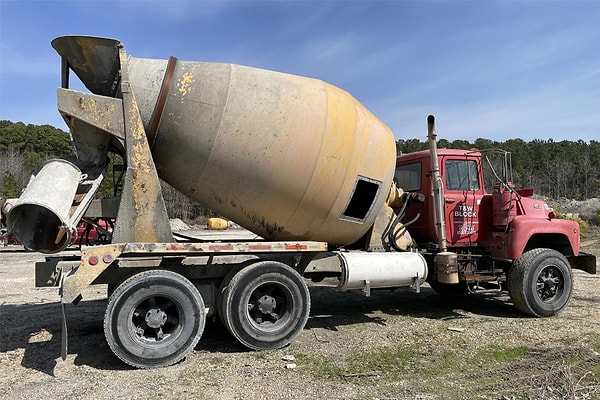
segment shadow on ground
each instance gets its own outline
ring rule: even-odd
[[[494,317],[519,318],[524,317],[515,311],[505,296],[491,296],[471,295],[455,297],[440,296],[427,287],[422,288],[421,294],[398,290],[375,291],[370,298],[356,293],[342,293],[327,287],[311,287],[311,314],[305,329],[323,328],[336,331],[340,326],[364,323],[386,324],[386,316],[399,315],[420,318],[441,319],[468,318],[469,313]],[[24,354],[21,365],[26,368],[36,370],[53,376],[55,367],[60,360],[62,332],[60,302],[42,303],[43,304],[0,305],[0,314],[2,318],[2,339],[0,343],[0,352],[7,352],[24,348]],[[74,363],[104,370],[116,370],[129,368],[114,356],[104,339],[103,320],[107,300],[88,300],[76,305],[66,305],[68,328],[68,355],[75,355]],[[249,351],[236,341],[223,326],[218,317],[207,321],[203,337],[195,350],[224,353]]]

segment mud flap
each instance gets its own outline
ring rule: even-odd
[[[66,359],[67,354],[68,350],[68,337],[67,326],[65,310],[65,304],[61,301],[62,323],[61,348],[61,357],[64,362]]]
[[[61,300],[60,302],[61,304],[62,326],[61,343],[61,359],[65,362],[68,350],[68,336],[66,316],[65,308],[65,304],[63,301],[64,282],[66,274],[62,274],[60,281],[59,292]]]
[[[593,255],[581,252],[580,252],[578,256],[571,256],[566,258],[573,269],[579,269],[591,274],[597,274],[597,264],[596,257]]]
[[[68,333],[66,316],[65,305],[63,295],[64,285],[64,281],[67,275],[62,275],[61,279],[60,284],[59,292],[61,300],[61,310],[62,322],[61,345],[61,359],[65,362],[68,352]],[[80,294],[73,303],[76,304],[82,299]]]

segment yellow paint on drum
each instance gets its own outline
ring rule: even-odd
[[[162,178],[187,196],[233,221],[268,239],[277,240],[300,239],[321,240],[340,245],[350,244],[358,240],[371,226],[389,191],[393,176],[395,157],[395,141],[389,129],[347,92],[319,80],[237,65],[179,61],[152,150],[157,169]],[[166,64],[156,60],[130,59],[130,78],[145,126],[149,124]]]

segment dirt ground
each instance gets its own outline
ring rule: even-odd
[[[216,321],[209,321],[202,339],[194,352],[178,365],[154,370],[136,370],[125,365],[112,354],[104,339],[103,316],[106,299],[106,287],[94,286],[85,291],[83,302],[76,306],[68,305],[69,351],[65,362],[60,359],[61,327],[60,305],[57,288],[34,288],[34,262],[43,260],[43,255],[24,251],[20,246],[8,246],[0,251],[0,398],[5,399],[332,399],[600,399],[600,276],[577,271],[574,275],[574,293],[570,306],[556,317],[540,319],[526,317],[515,310],[506,294],[444,298],[425,286],[420,294],[404,291],[381,291],[368,298],[354,293],[339,293],[329,288],[311,287],[312,304],[310,318],[302,334],[288,347],[274,351],[255,352],[246,350]],[[583,241],[585,250],[600,258],[600,230],[595,229]]]

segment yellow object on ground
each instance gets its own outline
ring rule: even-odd
[[[216,217],[212,217],[214,218],[209,218],[207,222],[207,228],[210,230],[226,230],[228,227],[228,221],[224,219]]]

